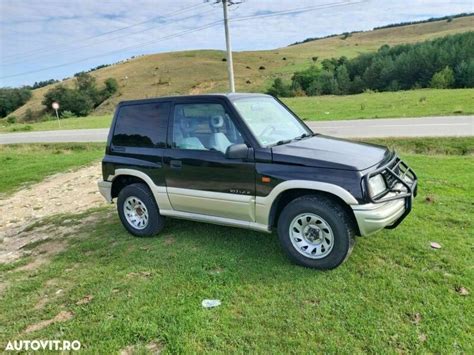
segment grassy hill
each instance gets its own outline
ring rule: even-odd
[[[361,53],[377,50],[383,44],[394,45],[404,43],[413,43],[451,34],[474,30],[474,16],[455,18],[450,22],[445,20],[357,33],[345,39],[341,36],[337,36],[273,50],[236,52],[234,56],[234,66],[237,90],[245,92],[264,91],[275,77],[290,78],[294,71],[306,68],[313,63],[312,57],[317,56],[319,60],[336,56],[353,57]],[[227,75],[224,51],[210,50],[189,51],[164,53],[144,56],[92,72],[100,83],[108,77],[116,78],[119,83],[119,91],[95,110],[94,114],[100,115],[110,113],[119,101],[129,99],[153,97],[174,94],[189,94],[227,91]],[[27,109],[37,112],[43,109],[41,102],[44,94],[57,83],[33,91],[32,100],[11,114],[21,118]],[[63,82],[67,85],[72,85],[73,79]]]

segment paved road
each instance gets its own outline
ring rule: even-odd
[[[450,116],[444,117],[407,118],[399,119],[376,119],[337,121],[306,122],[315,132],[339,137],[350,138],[391,137],[453,136],[474,136],[474,116]],[[0,144],[25,143],[79,142],[102,142],[107,140],[108,129],[86,129],[82,130],[66,130],[44,131],[0,134]]]

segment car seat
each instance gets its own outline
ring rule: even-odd
[[[177,108],[176,110],[173,128],[173,141],[176,147],[182,149],[187,149],[206,150],[206,149],[198,137],[189,136],[193,133],[194,129],[192,122],[192,118],[185,118],[182,108]]]
[[[224,133],[220,132],[221,129],[224,125],[224,118],[220,115],[215,115],[210,118],[209,123],[212,132],[210,136],[209,143],[210,148],[225,153],[228,147],[232,144]]]

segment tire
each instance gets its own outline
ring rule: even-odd
[[[351,253],[355,243],[355,230],[350,218],[342,207],[336,202],[324,196],[311,195],[298,198],[292,201],[283,209],[278,221],[278,232],[280,243],[292,262],[305,267],[323,270],[334,269],[345,261]]]
[[[164,227],[164,217],[160,215],[158,207],[154,197],[146,184],[136,183],[125,187],[119,192],[117,203],[117,210],[121,221],[126,230],[133,235],[139,237],[150,237],[159,233]]]

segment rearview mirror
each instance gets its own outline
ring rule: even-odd
[[[225,155],[226,158],[231,159],[244,159],[248,158],[249,153],[249,149],[246,144],[235,144],[228,146]]]

